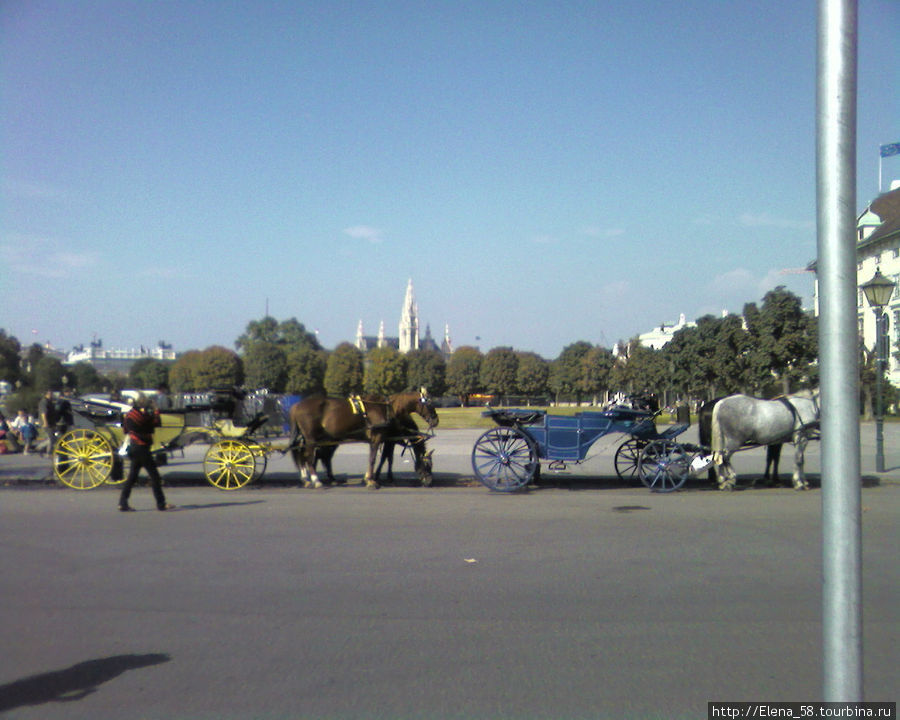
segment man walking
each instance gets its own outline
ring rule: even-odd
[[[158,510],[163,511],[174,509],[174,506],[167,503],[162,488],[161,478],[151,451],[154,430],[161,425],[159,412],[152,405],[151,400],[140,393],[135,400],[132,408],[125,416],[124,427],[128,440],[127,454],[131,462],[129,473],[120,495],[119,511],[127,512],[135,510],[128,504],[132,488],[142,467],[146,469],[151,481],[152,489]]]

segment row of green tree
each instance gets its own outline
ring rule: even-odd
[[[326,352],[315,336],[294,318],[281,322],[269,316],[249,323],[232,350],[219,346],[185,352],[173,363],[146,358],[134,363],[128,376],[101,376],[88,362],[66,367],[35,344],[23,352],[17,340],[0,331],[0,377],[16,384],[23,406],[28,406],[45,388],[76,387],[82,392],[106,391],[128,387],[154,388],[166,384],[175,392],[202,392],[218,386],[233,386],[302,395],[318,392],[341,396],[357,392],[385,394],[426,386],[433,395],[455,395],[465,403],[474,395],[552,397],[556,399],[601,401],[610,393],[655,394],[665,405],[679,399],[700,400],[737,391],[766,397],[817,382],[817,334],[815,318],[802,310],[800,298],[781,287],[767,293],[759,307],[754,302],[745,306],[742,316],[702,316],[695,325],[678,330],[667,345],[657,351],[634,341],[620,345],[618,352],[580,340],[567,346],[556,359],[547,360],[534,353],[501,346],[484,353],[472,346],[458,347],[448,359],[435,350],[417,350],[404,355],[391,348],[376,348],[365,354],[348,342]],[[867,398],[874,383],[874,365],[865,355],[861,364],[863,393]]]

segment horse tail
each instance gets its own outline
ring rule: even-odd
[[[714,456],[719,456],[724,452],[725,446],[725,438],[719,415],[723,404],[721,401],[715,404],[713,408],[710,433],[711,431],[711,447]]]

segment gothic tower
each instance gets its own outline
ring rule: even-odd
[[[419,348],[419,322],[417,305],[415,301],[412,279],[410,278],[408,283],[399,325],[399,352],[406,353]]]

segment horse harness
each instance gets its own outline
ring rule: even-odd
[[[796,434],[799,435],[804,435],[808,438],[812,437],[813,433],[819,429],[819,420],[814,420],[808,423],[804,422],[799,410],[786,396],[780,396],[774,399],[783,404],[789,411],[793,418],[793,425],[789,434],[785,436],[785,443]],[[818,416],[818,404],[814,398],[809,398]]]

